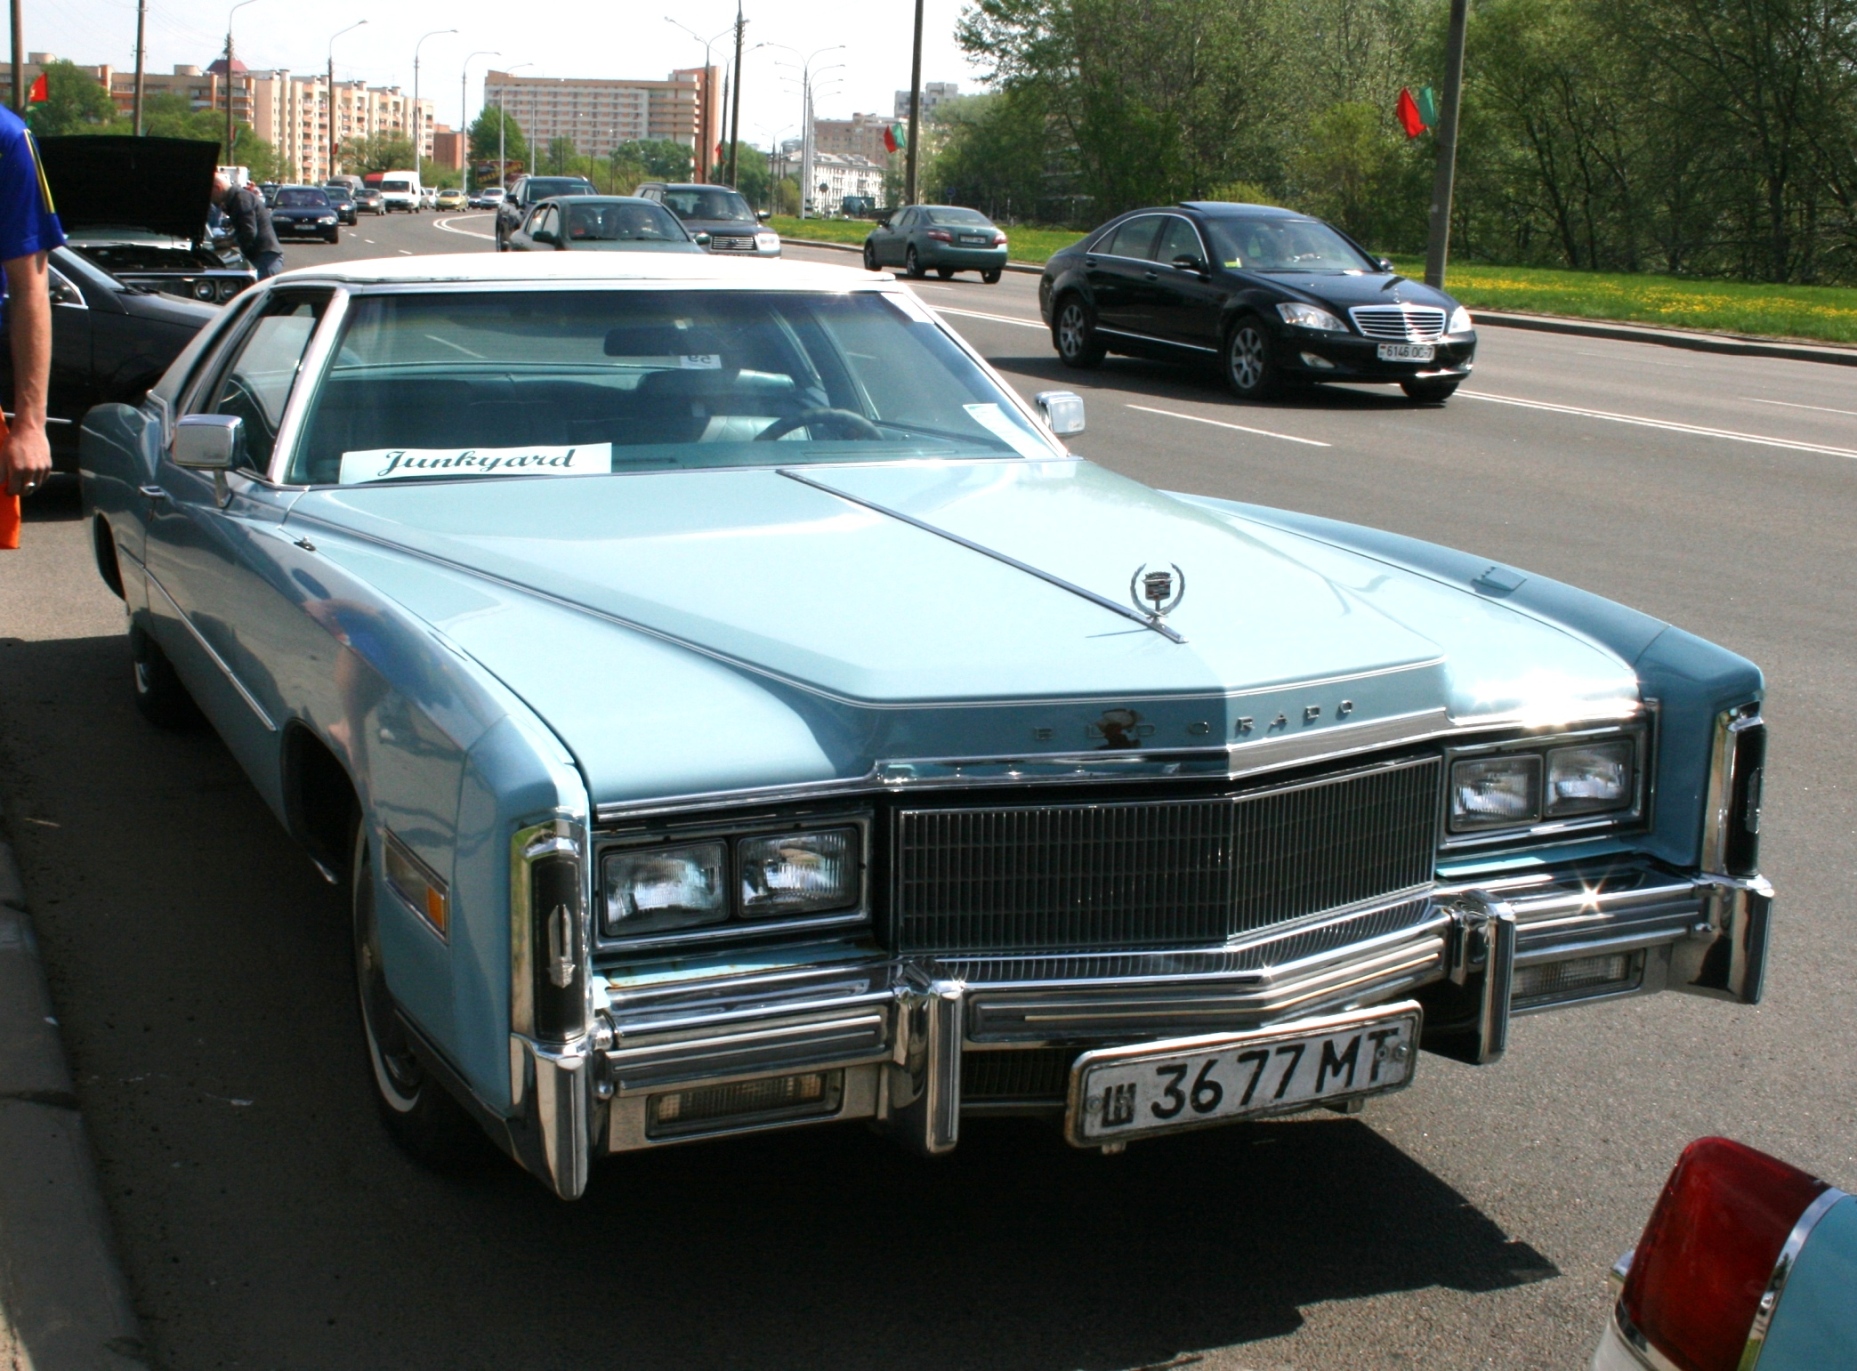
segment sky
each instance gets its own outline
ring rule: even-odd
[[[475,117],[481,100],[483,70],[527,64],[518,75],[663,80],[672,68],[701,65],[699,41],[666,21],[668,15],[706,38],[723,33],[712,52],[723,67],[735,12],[733,0],[544,0],[540,3],[476,0],[410,4],[402,0],[250,0],[232,20],[236,55],[252,69],[324,70],[332,34],[365,17],[367,23],[334,43],[336,78],[413,88],[415,43],[429,30],[455,27],[460,33],[430,37],[420,49],[420,95],[435,99],[438,122],[459,123],[461,63],[476,49],[501,51],[469,61],[469,117]],[[770,44],[744,56],[741,137],[763,146],[779,136],[796,136],[801,113],[797,74],[775,64],[800,60],[775,44],[807,54],[843,43],[844,48],[815,58],[817,116],[841,117],[856,111],[891,112],[895,91],[909,86],[913,0],[822,3],[818,0],[743,0],[747,46]],[[79,63],[133,69],[136,0],[23,0],[25,47]],[[165,73],[181,62],[204,66],[222,51],[229,4],[223,0],[148,0],[147,70]],[[923,81],[958,81],[964,91],[978,88],[978,76],[952,37],[964,0],[925,0]]]

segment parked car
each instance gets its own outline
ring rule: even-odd
[[[701,252],[705,235],[691,236],[676,217],[654,202],[634,197],[576,196],[541,201],[506,243],[510,251],[603,250]]]
[[[340,223],[352,226],[358,223],[355,194],[351,187],[341,183],[326,183],[321,189],[336,213]]]
[[[877,202],[874,197],[866,196],[847,195],[840,199],[840,213],[847,218],[865,218],[878,216]]]
[[[868,271],[900,265],[911,278],[919,279],[932,269],[945,281],[964,269],[977,271],[987,285],[999,282],[1008,256],[1008,236],[977,210],[957,206],[915,205],[882,218],[866,237],[862,255]]]
[[[534,206],[546,199],[570,196],[595,194],[595,188],[585,178],[561,176],[525,176],[519,178],[498,204],[494,228],[497,250],[505,250],[510,236],[527,218]]]
[[[229,236],[215,239],[206,226],[219,145],[209,141],[148,137],[74,135],[37,139],[43,169],[71,247],[124,284],[209,303],[224,303],[256,281],[256,272]]]
[[[386,213],[385,201],[377,187],[365,187],[355,192],[355,201],[357,212],[365,212],[378,216]]]
[[[47,434],[56,471],[77,471],[80,424],[92,405],[110,402],[137,404],[204,324],[220,316],[220,307],[122,283],[79,252],[63,246],[50,252],[47,275],[52,304],[52,356],[47,397]],[[0,394],[14,394],[10,344],[0,330]]]
[[[1613,1267],[1619,1298],[1591,1363],[1592,1371],[1642,1371],[1672,1367],[1695,1371],[1813,1371],[1857,1365],[1857,1199],[1794,1166],[1740,1143],[1712,1136],[1689,1144],[1672,1170],[1637,1246]]]
[[[439,210],[454,210],[466,208],[468,200],[464,190],[457,188],[446,188],[437,193],[435,201],[435,208]]]
[[[425,207],[424,190],[416,173],[409,171],[389,171],[383,175],[379,184],[383,207],[383,212],[397,210],[417,213]]]
[[[754,212],[740,193],[730,188],[701,184],[681,184],[650,182],[637,187],[636,195],[660,203],[677,216],[691,234],[709,234],[708,251],[720,254],[736,253],[774,259],[782,255],[780,235],[760,223],[767,215]]]
[[[1123,215],[1050,258],[1039,282],[1040,307],[1061,361],[1073,367],[1094,368],[1109,351],[1166,360],[1215,361],[1230,391],[1247,401],[1272,398],[1287,385],[1334,381],[1395,383],[1415,402],[1442,403],[1471,372],[1477,340],[1470,314],[1449,295],[1400,275],[1330,224],[1285,209],[1237,203],[1190,202]]]
[[[1114,1150],[1187,1127],[1358,1102],[1411,1081],[1420,1048],[1477,1064],[1503,1055],[1511,1017],[1671,989],[1751,1004],[1764,983],[1772,889],[1759,872],[1763,676],[1751,662],[1644,614],[1484,558],[1296,512],[1152,490],[1068,452],[1083,401],[1063,391],[1029,402],[898,281],[852,269],[677,254],[333,262],[264,281],[140,404],[95,408],[83,428],[84,493],[106,576],[124,590],[138,706],[157,723],[204,710],[280,820],[351,898],[361,1016],[381,1118],[415,1156],[439,1153],[474,1119],[563,1198],[583,1192],[594,1156],[825,1121],[870,1120],[923,1153],[956,1147],[965,1117],[1009,1111],[1043,1116],[1076,1147]]]
[[[495,209],[502,203],[506,195],[504,188],[497,186],[479,188],[471,194],[469,202],[471,208],[480,209]]]
[[[339,241],[340,226],[336,209],[322,188],[292,185],[279,188],[272,209],[273,226],[281,243],[315,236],[332,245]]]
[[[272,181],[258,182],[257,189],[267,207],[273,206],[277,192],[280,188],[280,183]]]

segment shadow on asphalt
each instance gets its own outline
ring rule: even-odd
[[[1099,369],[1083,370],[1066,367],[1053,354],[999,355],[988,353],[988,361],[1001,372],[1035,377],[1087,395],[1096,390],[1230,406],[1233,423],[1257,422],[1270,413],[1285,410],[1398,411],[1432,407],[1414,404],[1395,386],[1313,385],[1289,389],[1276,400],[1262,403],[1241,401],[1227,391],[1214,367],[1164,363],[1141,358],[1108,357]]]
[[[435,1176],[401,1157],[377,1122],[358,1031],[342,901],[289,842],[213,733],[160,734],[133,713],[122,637],[0,643],[0,780],[116,1229],[158,1364],[512,1368],[593,1364],[653,1368],[1118,1368],[1294,1332],[1308,1304],[1436,1286],[1480,1292],[1553,1278],[1555,1267],[1361,1122],[1324,1115],[1139,1144],[1119,1158],[1072,1151],[1041,1121],[971,1122],[954,1155],[922,1162],[856,1125],[607,1159],[583,1202],[565,1206],[489,1149],[461,1173]]]
[[[56,472],[41,490],[22,500],[21,507],[22,523],[65,522],[83,517],[79,481],[75,475]]]

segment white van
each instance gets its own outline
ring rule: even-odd
[[[378,184],[384,213],[397,209],[417,213],[423,206],[424,192],[417,174],[411,171],[386,171]]]

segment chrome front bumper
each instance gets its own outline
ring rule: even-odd
[[[1765,880],[1682,875],[1639,864],[1541,872],[1469,887],[1440,887],[1420,898],[1278,929],[1240,946],[1064,956],[845,956],[844,960],[732,975],[594,981],[598,1030],[565,1048],[511,1038],[514,1153],[568,1199],[584,1190],[590,1157],[716,1136],[859,1118],[874,1120],[921,1153],[943,1153],[958,1143],[964,1063],[978,1053],[1044,1048],[1082,1049],[1284,1025],[1322,1014],[1415,996],[1427,1005],[1426,1047],[1474,1063],[1501,1056],[1512,1015],[1671,988],[1753,1004],[1760,997],[1772,893]],[[676,1128],[663,1127],[664,1098],[702,1102],[784,1079],[804,1081],[815,1107],[679,1115]]]

